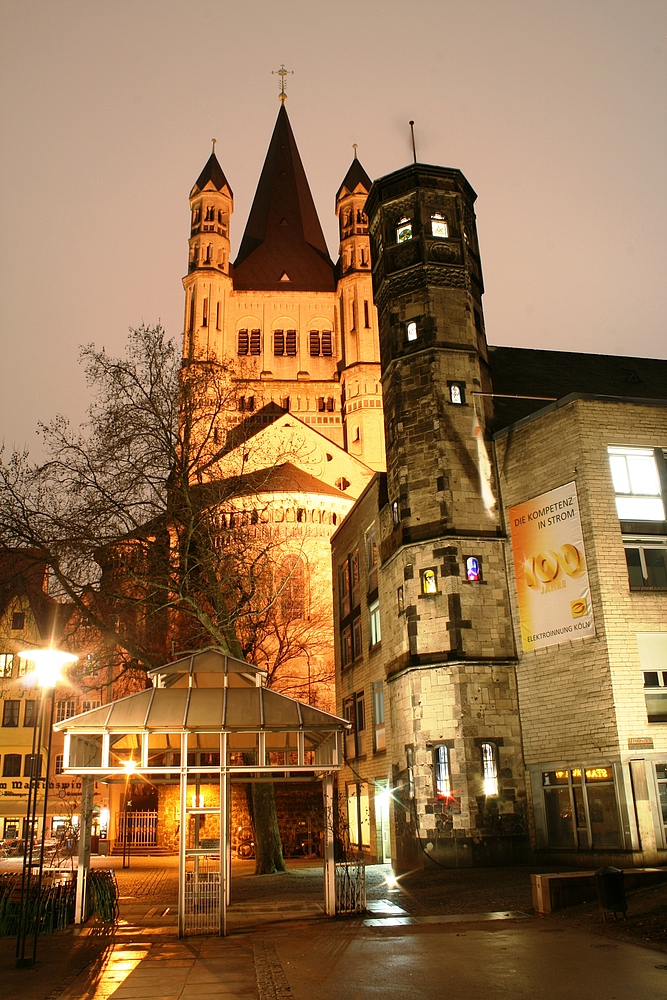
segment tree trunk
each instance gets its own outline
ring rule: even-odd
[[[283,856],[277,815],[274,784],[270,782],[252,783],[251,808],[252,819],[255,835],[255,874],[269,874],[286,872],[286,868]]]

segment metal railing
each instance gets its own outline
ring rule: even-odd
[[[122,845],[126,843],[130,847],[155,847],[157,843],[157,811],[136,811],[138,812],[119,813],[117,817],[116,830],[116,843]],[[127,818],[127,841],[125,837],[125,824]]]
[[[346,861],[335,865],[336,914],[359,914],[366,912],[366,897],[365,866],[363,861]]]
[[[201,858],[200,863],[200,870],[190,871],[186,872],[184,899],[184,935],[209,934],[218,934],[220,930],[220,897],[221,875],[219,870],[201,870],[204,866]]]

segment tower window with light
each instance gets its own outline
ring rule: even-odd
[[[431,217],[431,232],[434,237],[443,238],[448,238],[448,224],[444,217],[439,213],[434,213]]]
[[[437,570],[430,568],[421,571],[421,586],[422,594],[427,595],[433,595],[437,593]]]
[[[405,217],[404,217],[398,221],[396,229],[396,239],[397,243],[407,242],[413,238],[412,225],[412,221]]]
[[[463,383],[452,382],[448,383],[450,402],[455,405],[461,405],[465,403],[465,389]]]
[[[472,583],[481,581],[481,566],[480,559],[475,556],[466,557],[466,579]]]
[[[451,795],[451,780],[450,757],[449,747],[445,745],[440,745],[435,747],[433,752],[434,764],[434,780],[436,797],[440,799],[449,798]]]
[[[417,325],[416,322],[409,322],[407,325],[407,337],[408,341],[414,341],[417,339],[418,335]]]
[[[483,742],[481,745],[482,767],[482,771],[484,783],[484,792],[486,796],[498,794],[498,772],[497,749],[496,745],[490,742]]]

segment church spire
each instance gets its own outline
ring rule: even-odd
[[[234,264],[234,288],[245,290],[292,291],[334,291],[334,271],[312,196],[283,101],[282,102],[237,258]]]

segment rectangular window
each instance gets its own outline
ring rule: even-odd
[[[368,300],[364,300],[364,325],[366,329],[370,328],[369,305]]]
[[[632,539],[625,537],[624,546],[628,572],[630,590],[667,590],[667,540],[657,539]]]
[[[414,749],[411,745],[406,748],[407,791],[409,800],[413,801],[415,797],[415,786],[414,763]]]
[[[82,705],[81,712],[86,712],[91,711],[100,707],[101,703],[99,699],[95,700],[83,700]]]
[[[404,217],[398,223],[396,230],[396,240],[398,244],[412,239],[413,234],[412,231],[412,224],[410,220]]]
[[[273,334],[273,352],[275,356],[281,356],[285,354],[285,345],[284,330],[275,330]]]
[[[24,612],[14,612],[12,616],[12,630],[20,630],[24,629],[25,625],[25,616]]]
[[[41,777],[42,769],[42,759],[41,754],[38,755],[26,754],[24,760],[23,776],[28,778],[33,777]],[[33,766],[39,769],[39,773],[33,774]]]
[[[352,298],[351,303],[351,329],[356,330],[357,323],[356,320],[356,300]]]
[[[445,745],[439,745],[434,748],[433,753],[433,767],[435,794],[437,798],[442,799],[451,797],[451,783],[450,752],[449,747]]]
[[[54,771],[55,775],[63,774],[64,764],[64,754],[57,754],[55,758],[55,767]]]
[[[415,341],[418,336],[418,331],[416,322],[409,322],[406,327],[407,339],[409,341]]]
[[[374,750],[378,752],[386,749],[385,713],[384,696],[384,686],[382,681],[372,684],[373,698],[374,741]]]
[[[327,400],[326,408],[328,412],[334,412],[335,408],[335,399],[332,397],[328,397]]]
[[[543,790],[547,823],[548,841],[550,847],[588,850],[592,848],[618,848],[622,845],[619,817],[615,791],[613,768],[609,764],[589,767],[576,767],[543,773]]]
[[[296,356],[297,352],[297,330],[286,330],[286,350],[285,352],[287,356]]]
[[[13,673],[14,655],[12,654],[0,654],[0,678],[11,678]]]
[[[397,606],[399,615],[403,613],[405,609],[404,587],[402,585],[397,588]]]
[[[448,238],[448,226],[446,220],[441,214],[436,212],[431,217],[431,231],[433,236],[440,238]]]
[[[309,333],[309,350],[310,356],[320,356],[320,338],[319,331],[315,330],[311,330]]]
[[[208,298],[204,298],[203,301],[202,324],[203,328],[208,326]]]
[[[377,537],[374,531],[367,534],[366,541],[366,548],[368,579],[368,591],[370,592],[376,589],[378,585],[378,567],[379,557],[378,552]]]
[[[363,692],[358,692],[344,700],[343,707],[343,716],[351,725],[351,729],[346,732],[345,739],[345,753],[346,759],[353,759],[365,753],[365,719],[364,696]]]
[[[2,723],[3,727],[18,727],[19,724],[20,700],[5,700],[3,703],[3,710]]]
[[[379,601],[377,600],[370,605],[369,610],[371,641],[371,648],[380,643],[381,639],[380,612]]]
[[[339,585],[340,599],[341,617],[345,617],[349,614],[351,609],[350,602],[350,577],[349,560],[347,559],[339,571]]]
[[[498,753],[497,746],[493,743],[485,742],[481,744],[482,773],[484,784],[484,794],[488,796],[493,796],[498,794]]]
[[[655,455],[652,449],[608,447],[608,451],[619,519],[627,521],[665,521],[665,513]]]
[[[346,626],[341,633],[341,649],[342,667],[344,668],[352,663],[354,659],[353,654],[351,626]]]
[[[642,671],[644,693],[648,722],[653,723],[662,723],[667,722],[667,632],[657,632],[655,633],[637,633],[636,637],[639,655],[639,660]]]
[[[321,352],[323,356],[330,357],[333,355],[333,348],[332,331],[324,330],[321,334]]]
[[[260,355],[261,347],[261,331],[258,329],[253,329],[250,333],[249,351],[250,355]]]
[[[21,770],[22,754],[5,754],[3,762],[3,777],[21,777]]]
[[[663,824],[667,827],[667,763],[658,763],[656,766],[656,771]]]
[[[24,716],[23,723],[24,727],[30,727],[34,725],[35,717],[36,701],[31,699],[25,701]]]
[[[239,330],[237,336],[237,354],[240,356],[248,355],[249,347],[248,329],[245,330]]]
[[[72,717],[77,714],[76,703],[76,699],[69,699],[67,700],[56,702],[56,722],[61,722]]]
[[[219,330],[221,329],[221,303],[217,301],[216,308],[216,329]]]
[[[359,550],[357,548],[349,555],[351,584],[351,592],[352,596],[351,603],[353,608],[359,604],[360,598],[360,573]]]
[[[357,616],[352,623],[353,656],[355,660],[362,655],[362,637],[361,618]]]
[[[317,408],[318,412],[326,412],[326,402],[324,397],[317,397]]]
[[[347,785],[347,811],[350,846],[359,850],[370,850],[370,818],[368,784],[364,782]]]

